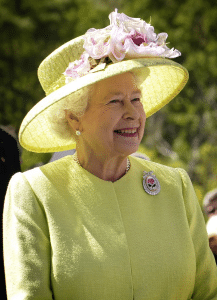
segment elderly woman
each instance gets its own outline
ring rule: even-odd
[[[51,152],[72,149],[76,143],[76,153],[38,168],[22,173],[15,174],[11,179],[6,196],[4,212],[4,254],[8,299],[43,299],[68,300],[72,299],[133,300],[175,300],[200,300],[217,299],[217,273],[214,259],[209,247],[204,220],[189,177],[184,170],[171,168],[131,156],[138,148],[143,136],[146,118],[158,110],[167,103],[183,88],[188,78],[188,73],[183,67],[169,59],[180,55],[179,51],[167,48],[165,43],[167,33],[156,35],[152,26],[139,19],[133,19],[116,11],[110,14],[110,26],[100,30],[90,29],[84,36],[73,40],[54,51],[39,67],[39,79],[47,95],[25,117],[20,130],[20,142],[27,149],[38,152]]]

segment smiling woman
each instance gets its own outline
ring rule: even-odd
[[[138,88],[134,76],[130,73],[124,73],[101,81],[95,84],[92,96],[88,108],[81,117],[76,117],[70,112],[66,110],[66,117],[74,133],[78,130],[82,133],[76,141],[77,155],[81,165],[88,171],[102,179],[114,181],[118,179],[124,174],[126,166],[126,157],[131,154],[137,151],[143,136],[146,118],[143,106],[139,99],[141,94]],[[111,166],[113,169],[111,173]]]
[[[131,18],[116,11],[110,14],[110,25],[102,30],[91,29],[83,36],[68,42],[56,50],[43,61],[38,70],[39,79],[47,95],[27,114],[20,128],[19,138],[22,146],[31,151],[42,152],[53,152],[76,148],[76,154],[67,156],[61,159],[23,173],[17,173],[12,177],[6,195],[3,220],[4,232],[4,256],[7,292],[8,299],[81,300],[148,300],[153,299],[206,300],[217,299],[217,274],[215,262],[209,247],[203,217],[191,181],[184,170],[171,168],[131,156],[136,151],[143,137],[146,119],[174,98],[186,84],[189,74],[184,67],[168,59],[180,56],[180,51],[166,47],[167,33],[155,34],[153,27],[142,20]]]

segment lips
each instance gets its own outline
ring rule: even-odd
[[[121,133],[133,133],[137,132],[137,128],[133,128],[135,129],[123,129],[117,130],[114,132]]]
[[[134,137],[138,135],[138,128],[127,128],[123,129],[119,129],[114,131],[116,134],[127,137]]]

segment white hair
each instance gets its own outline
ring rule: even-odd
[[[93,92],[93,86],[87,86],[69,95],[68,96],[49,108],[48,119],[52,129],[53,130],[62,138],[65,139],[72,139],[75,133],[74,133],[69,125],[65,115],[65,113],[66,109],[69,113],[71,113],[76,117],[81,117],[85,112],[88,106],[88,104]]]

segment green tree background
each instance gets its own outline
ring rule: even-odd
[[[156,32],[167,32],[169,36],[170,47],[176,48],[182,52],[182,56],[175,60],[188,68],[190,78],[186,87],[170,104],[148,119],[144,137],[140,150],[145,153],[153,160],[174,167],[183,167],[190,175],[200,202],[201,203],[206,192],[217,187],[217,64],[217,45],[216,32],[217,4],[215,0],[156,0],[115,0],[21,0],[0,0],[0,19],[1,35],[0,58],[1,81],[0,88],[0,124],[5,125],[11,124],[18,130],[22,120],[31,107],[44,97],[44,93],[41,88],[36,75],[37,68],[43,59],[59,46],[73,38],[83,34],[91,27],[100,28],[109,25],[108,14],[116,8],[132,17],[139,17],[149,22],[150,18]],[[22,170],[32,167],[36,163],[42,161],[46,163],[51,155],[36,154],[23,150],[22,155]]]

